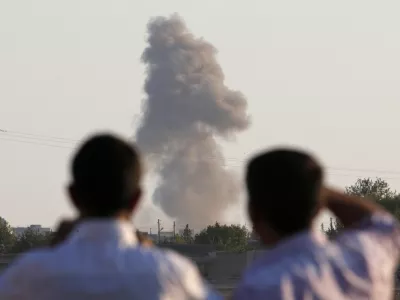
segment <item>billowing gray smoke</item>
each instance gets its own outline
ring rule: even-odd
[[[196,228],[221,220],[224,211],[232,204],[237,202],[239,193],[237,180],[225,166],[225,160],[215,139],[217,137],[227,138],[248,127],[247,102],[244,96],[239,92],[231,90],[224,85],[224,75],[220,66],[216,60],[216,49],[209,43],[192,35],[181,18],[174,14],[171,18],[157,17],[148,23],[148,46],[141,57],[147,68],[147,79],[145,85],[146,98],[144,102],[145,109],[143,120],[136,133],[136,140],[143,154],[147,155],[152,165],[160,176],[160,180],[153,196],[154,202],[160,206],[166,214],[175,219],[181,224],[189,224]]]

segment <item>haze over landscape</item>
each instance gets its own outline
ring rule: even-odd
[[[241,112],[244,117],[219,125],[215,122],[228,114],[219,115],[209,124],[216,131],[203,139],[221,147],[216,153],[226,165],[220,172],[230,172],[239,179],[238,191],[232,197],[228,188],[220,195],[212,189],[204,201],[211,208],[208,222],[215,218],[244,224],[246,220],[243,210],[244,196],[240,180],[246,158],[263,148],[279,144],[299,146],[317,154],[327,167],[329,183],[341,187],[352,184],[358,177],[383,177],[395,189],[400,190],[400,166],[396,165],[400,147],[396,134],[400,129],[397,118],[400,107],[398,86],[400,82],[400,21],[397,16],[400,3],[393,1],[338,1],[332,2],[310,1],[235,1],[228,3],[211,1],[191,2],[182,0],[134,2],[126,0],[74,0],[63,2],[26,0],[22,2],[4,1],[0,3],[0,130],[0,207],[1,215],[14,226],[36,224],[52,227],[60,216],[70,215],[74,212],[66,201],[64,187],[68,180],[68,159],[81,138],[94,131],[107,129],[133,139],[143,119],[142,104],[148,97],[145,92],[146,65],[141,62],[142,53],[147,47],[147,24],[151,18],[179,13],[195,37],[202,37],[217,49],[216,61],[222,68],[225,78],[220,84],[243,94],[243,101],[249,106]],[[155,175],[146,179],[147,192],[143,209],[134,221],[140,229],[156,228],[157,217],[168,227],[173,218],[178,218],[178,227],[194,218],[178,208],[164,207],[165,215],[158,205]],[[223,129],[231,129],[238,133],[224,141]],[[172,186],[167,182],[166,189],[174,188],[170,197],[179,195],[179,186]],[[153,147],[155,152],[162,152],[160,144]],[[251,126],[247,127],[247,115],[251,115]],[[148,60],[158,60],[149,56]]]

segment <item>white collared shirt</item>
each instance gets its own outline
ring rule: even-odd
[[[211,299],[221,299],[203,281],[195,265],[187,259],[171,251],[165,251],[155,248],[145,248],[140,246],[137,240],[133,226],[129,222],[113,221],[88,221],[79,225],[76,230],[63,244],[51,249],[33,251],[24,255],[8,268],[0,278],[0,300],[17,300],[78,300],[101,299],[123,300],[127,299],[170,300],[190,299],[194,300]]]
[[[234,295],[235,300],[350,300],[386,300],[393,299],[394,289],[394,274],[397,267],[400,249],[400,229],[398,221],[390,215],[378,213],[366,219],[358,226],[350,230],[346,230],[335,240],[331,242],[320,232],[306,232],[282,242],[272,249],[263,254],[261,258],[255,261],[245,273]]]

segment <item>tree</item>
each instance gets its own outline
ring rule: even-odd
[[[210,225],[205,229],[195,236],[194,242],[198,244],[211,244],[216,246],[218,250],[239,252],[247,250],[248,241],[250,233],[245,226],[235,225],[220,225],[217,221],[214,225]]]
[[[187,242],[188,244],[193,242],[193,230],[190,229],[188,223],[185,227],[184,231],[183,232],[182,237],[186,244]]]
[[[384,180],[380,178],[377,178],[374,180],[370,178],[359,178],[354,184],[345,188],[345,194],[361,197],[377,202],[384,207],[393,214],[400,220],[400,202],[395,200],[400,200],[400,196],[396,191],[391,189],[388,183]],[[325,231],[329,237],[334,237],[343,227],[339,220],[335,219],[336,220],[331,219],[329,228]]]
[[[14,253],[18,253],[27,251],[36,248],[43,247],[48,246],[52,237],[52,233],[42,233],[34,229],[30,228],[28,228],[18,237],[12,249]]]
[[[384,180],[380,178],[373,180],[369,178],[365,178],[363,179],[358,179],[355,184],[351,186],[346,188],[346,193],[350,195],[356,195],[354,196],[364,197],[377,202],[390,212],[396,216],[399,220],[400,214],[400,195],[396,191],[391,189],[388,183]]]
[[[8,222],[4,219],[0,217],[0,253],[6,253],[10,251],[15,241],[15,237],[13,233],[12,229]]]
[[[176,234],[175,239],[175,243],[180,244],[186,244],[186,242],[182,234]]]
[[[362,179],[358,179],[354,184],[350,186],[345,188],[347,194],[356,196],[369,198],[375,201],[390,201],[395,200],[399,198],[398,194],[390,188],[389,184],[384,180],[380,178],[373,180],[370,178],[364,178]]]

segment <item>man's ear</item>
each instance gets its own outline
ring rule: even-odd
[[[81,206],[78,199],[77,192],[76,188],[73,183],[72,183],[67,186],[67,192],[70,200],[73,206],[79,211],[80,211]]]
[[[253,224],[257,222],[259,219],[259,214],[257,210],[254,207],[251,201],[249,200],[248,199],[247,207],[248,211],[248,215],[250,219]]]
[[[141,196],[142,196],[142,192],[141,188],[138,188],[133,196],[132,196],[130,205],[130,209],[132,212],[135,211],[135,210],[140,202]]]

